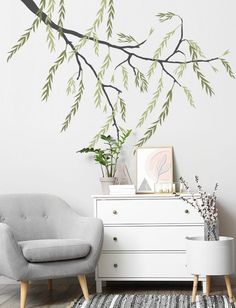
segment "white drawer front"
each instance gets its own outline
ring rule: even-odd
[[[101,218],[105,224],[112,224],[119,223],[117,224],[134,223],[202,223],[204,222],[196,210],[182,200],[97,200],[97,217]]]
[[[154,277],[162,278],[166,277],[169,278],[186,277],[190,277],[186,265],[186,254],[184,253],[174,254],[170,253],[170,254],[163,253],[157,254],[152,253],[148,254],[102,254],[98,266],[98,277],[103,278],[156,278]]]
[[[127,227],[123,226],[115,227],[105,227],[104,232],[104,239],[103,250],[146,250],[186,250],[185,236],[204,236],[204,228],[201,226],[168,226],[146,227]]]

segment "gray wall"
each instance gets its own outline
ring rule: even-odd
[[[48,103],[40,102],[41,88],[46,76],[49,66],[55,59],[59,51],[55,54],[49,54],[45,43],[46,37],[42,27],[10,63],[6,64],[6,53],[32,21],[34,17],[19,0],[2,2],[1,32],[0,57],[1,72],[0,111],[0,193],[25,192],[46,192],[61,196],[82,214],[92,215],[92,202],[90,195],[100,193],[99,178],[101,170],[86,157],[76,154],[76,150],[86,145],[104,122],[104,117],[100,111],[94,109],[92,93],[94,86],[92,75],[88,74],[89,84],[79,113],[75,118],[67,132],[60,134],[61,123],[69,110],[73,100],[65,94],[66,81],[76,70],[73,61],[63,66],[55,79],[54,91]],[[199,175],[207,190],[211,190],[217,180],[220,185],[219,197],[221,230],[223,234],[236,236],[235,184],[236,156],[235,125],[235,80],[228,78],[220,64],[215,65],[219,68],[219,73],[215,75],[207,63],[202,69],[212,81],[216,95],[210,99],[202,91],[198,82],[189,69],[183,81],[192,89],[197,108],[190,108],[180,88],[175,93],[168,119],[155,136],[148,142],[148,146],[174,145],[176,179],[180,174],[190,181],[195,174]],[[172,28],[172,24],[160,25],[155,16],[158,12],[173,11],[184,17],[186,37],[194,39],[201,45],[207,56],[212,57],[220,55],[228,48],[232,51],[228,58],[234,68],[236,68],[236,47],[234,39],[236,24],[235,13],[236,5],[234,0],[222,1],[189,1],[185,0],[173,1],[169,0],[149,1],[119,0],[115,28],[116,32],[123,32],[132,34],[140,40],[144,38],[152,25],[157,29],[151,44],[143,51],[151,56],[151,50],[155,49],[158,39],[167,31]],[[81,5],[75,0],[69,2],[66,24],[67,28],[77,28],[82,32],[90,26],[97,9],[94,0],[80,1]],[[125,94],[129,101],[127,126],[133,129],[151,94],[140,95],[133,87]],[[133,179],[135,179],[135,160],[132,154],[132,146],[140,135],[145,131],[143,130],[135,131],[124,154],[124,158],[129,166]],[[90,47],[84,50],[91,59]],[[58,43],[58,47],[64,48],[64,43]],[[115,54],[114,59],[118,60],[119,55]],[[100,63],[98,58],[95,66]]]

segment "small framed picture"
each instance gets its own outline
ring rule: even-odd
[[[169,146],[170,147],[160,147],[138,148],[136,154],[137,164],[137,193],[153,193],[158,192],[163,193],[167,193],[172,191],[173,179],[173,148]]]

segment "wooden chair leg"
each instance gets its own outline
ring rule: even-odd
[[[52,291],[53,287],[53,284],[52,279],[48,279],[48,290],[51,291]]]
[[[87,285],[86,276],[84,275],[79,275],[78,277],[81,288],[85,299],[88,300],[89,300],[89,294]]]
[[[28,281],[21,281],[20,290],[20,308],[25,308],[26,304],[27,295],[28,287]]]
[[[228,295],[230,303],[233,303],[234,299],[234,297],[232,291],[230,276],[228,275],[223,276],[225,277],[225,281]]]
[[[193,289],[192,292],[192,298],[191,302],[194,303],[195,303],[196,299],[198,284],[198,275],[194,275]]]
[[[210,295],[211,283],[211,278],[208,274],[206,277],[206,295],[209,296]]]

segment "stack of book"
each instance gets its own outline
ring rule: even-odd
[[[134,195],[136,193],[135,188],[135,186],[133,185],[110,185],[109,187],[110,191],[110,195],[118,196],[121,195]]]

